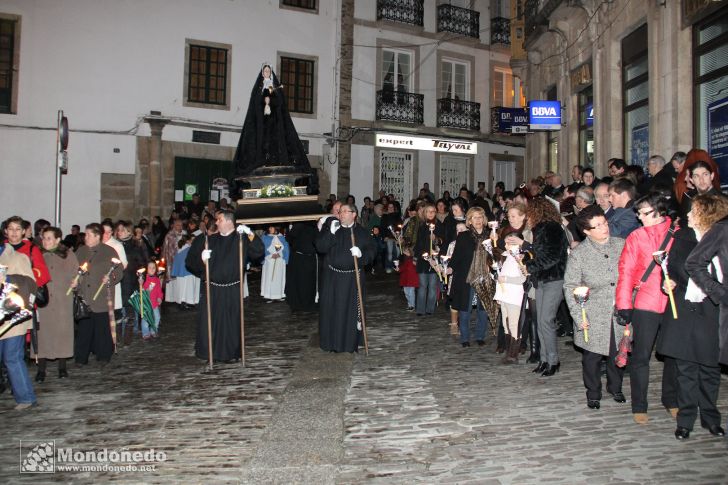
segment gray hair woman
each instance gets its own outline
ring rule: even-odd
[[[616,284],[618,279],[618,263],[625,241],[620,238],[610,237],[609,226],[603,211],[597,204],[583,209],[576,218],[576,224],[579,230],[585,234],[586,239],[573,250],[568,259],[564,279],[564,291],[567,304],[574,320],[574,344],[583,350],[582,359],[582,372],[584,385],[586,389],[587,405],[590,409],[599,409],[602,395],[601,389],[600,366],[602,359],[607,356],[607,390],[617,403],[627,402],[622,392],[623,369],[616,367],[614,360],[616,353],[616,335],[620,328],[612,320]],[[583,322],[581,307],[574,296],[576,288],[588,288],[589,295],[584,305],[586,312],[587,322]]]

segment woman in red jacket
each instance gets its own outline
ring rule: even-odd
[[[631,321],[633,328],[633,348],[629,363],[633,420],[640,425],[648,422],[647,407],[647,393],[649,381],[649,362],[668,298],[662,290],[662,279],[660,267],[653,264],[646,282],[640,282],[653,260],[653,253],[661,247],[671,231],[672,220],[667,216],[668,200],[659,193],[652,193],[639,199],[634,206],[643,227],[634,231],[627,237],[623,251],[619,261],[619,278],[617,283],[615,307],[617,311],[617,321],[624,326]],[[662,403],[674,416],[677,412],[677,399],[675,385],[675,368],[674,359],[666,358],[663,372]],[[633,306],[632,290],[639,286]],[[664,249],[668,252],[672,244],[671,233],[668,243]]]

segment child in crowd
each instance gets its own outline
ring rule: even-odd
[[[403,289],[407,302],[407,311],[414,311],[415,307],[415,296],[416,290],[419,286],[419,278],[417,274],[416,267],[411,252],[411,248],[403,248],[403,252],[398,269],[400,273],[399,284]]]
[[[286,267],[289,257],[289,246],[284,236],[279,231],[278,227],[271,225],[268,229],[268,234],[263,235],[261,239],[266,249],[265,258],[263,264],[261,278],[261,295],[270,303],[274,301],[283,301],[285,297]]]
[[[153,310],[153,315],[149,315],[145,314],[142,320],[142,332],[144,340],[149,340],[158,336],[160,321],[160,306],[163,300],[163,294],[160,280],[157,274],[158,270],[157,264],[153,259],[147,263],[145,280],[143,285],[143,289],[149,292]],[[151,317],[155,321],[150,325]]]

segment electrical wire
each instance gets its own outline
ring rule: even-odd
[[[611,27],[632,2],[632,0],[626,0],[619,12],[615,15],[601,33],[599,33],[592,43],[582,49],[574,55],[569,57],[559,63],[551,64],[548,67],[554,68],[569,64],[573,60],[581,56],[582,53],[592,48]],[[543,59],[538,63],[532,63],[536,67],[541,67],[547,60],[567,54],[569,49],[574,46],[581,36],[588,28],[592,20],[601,9],[603,5],[612,3],[610,0],[602,0],[602,1],[589,18],[584,28],[580,31],[572,42],[558,52],[550,55]]]

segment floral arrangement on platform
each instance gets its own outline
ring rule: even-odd
[[[273,184],[265,186],[260,189],[260,196],[258,196],[262,198],[285,197],[290,197],[296,195],[295,187],[289,185],[279,184]]]

